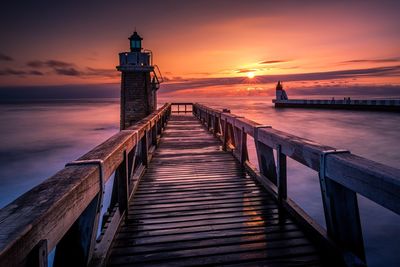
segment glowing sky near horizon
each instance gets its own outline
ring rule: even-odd
[[[394,67],[383,74],[358,76],[357,80],[369,84],[400,84],[399,72],[400,58],[400,21],[398,17],[400,1],[278,1],[151,1],[147,3],[135,1],[40,1],[8,1],[4,2],[0,26],[2,37],[0,44],[0,86],[17,85],[51,85],[119,82],[119,73],[114,69],[118,62],[118,53],[128,50],[129,43],[127,39],[135,27],[143,38],[144,47],[152,50],[155,56],[154,60],[168,79],[177,82],[184,80],[229,77],[246,77],[250,71],[256,76],[269,75],[282,75]],[[351,74],[346,80],[352,80]]]

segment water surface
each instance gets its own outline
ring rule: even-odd
[[[20,195],[61,169],[67,162],[77,158],[115,133],[119,131],[119,99],[96,99],[98,100],[28,101],[0,105],[0,208]],[[328,110],[296,109],[274,109],[267,98],[247,97],[245,98],[198,98],[197,101],[216,107],[230,108],[232,113],[243,115],[262,124],[271,125],[275,128],[284,131],[334,147],[349,149],[353,153],[387,165],[400,168],[400,115],[396,113]],[[400,238],[400,217],[359,195],[360,210],[369,266],[396,266],[400,261],[400,250],[397,243]],[[320,192],[317,173],[296,162],[288,160],[288,194],[322,225],[324,225]],[[160,97],[159,104],[172,99]],[[254,152],[250,160],[255,161]],[[186,100],[173,98],[173,101]]]

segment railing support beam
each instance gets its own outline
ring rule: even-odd
[[[321,159],[319,175],[326,224],[328,236],[340,244],[340,245],[345,252],[344,259],[349,266],[363,266],[365,259],[365,255],[359,211],[357,197],[355,192],[330,179],[330,178],[325,175],[325,167],[328,154],[351,153],[346,150],[330,150],[328,151],[324,151],[321,155]]]
[[[286,155],[283,154],[281,145],[277,145],[277,176],[278,196],[278,203],[282,206],[283,201],[287,199],[287,162]]]
[[[273,149],[258,140],[258,133],[259,129],[264,128],[271,128],[271,126],[263,125],[259,125],[254,128],[254,139],[256,150],[260,173],[266,177],[272,182],[276,185],[277,185],[277,174],[275,162],[274,157]]]
[[[28,256],[26,266],[29,267],[47,267],[48,265],[48,255],[47,244],[47,240],[41,240],[33,249]]]

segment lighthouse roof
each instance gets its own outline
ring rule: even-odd
[[[140,41],[144,39],[140,37],[136,31],[134,31],[134,32],[129,38],[129,40],[140,40]]]

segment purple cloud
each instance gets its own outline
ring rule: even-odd
[[[257,83],[273,83],[279,80],[288,82],[291,81],[313,81],[328,80],[348,78],[371,77],[377,77],[396,76],[400,75],[400,65],[398,66],[393,66],[359,69],[353,69],[337,71],[333,71],[309,73],[292,74],[272,75],[261,75],[257,76]],[[242,77],[228,77],[224,78],[210,78],[192,79],[180,82],[173,82],[166,84],[164,91],[166,92],[183,90],[203,87],[223,85],[245,84],[249,81]]]
[[[13,61],[14,59],[10,56],[6,55],[2,53],[0,53],[0,61]]]
[[[286,60],[265,60],[267,61],[263,61],[258,64],[269,64],[284,63],[289,61]]]
[[[29,71],[14,69],[10,68],[6,68],[1,70],[0,71],[0,76],[25,76],[30,75],[39,76],[43,75],[43,73],[39,71],[33,70]]]
[[[345,61],[340,62],[342,63],[393,63],[400,62],[400,58],[398,57],[394,57],[392,58],[374,59],[356,59]]]

